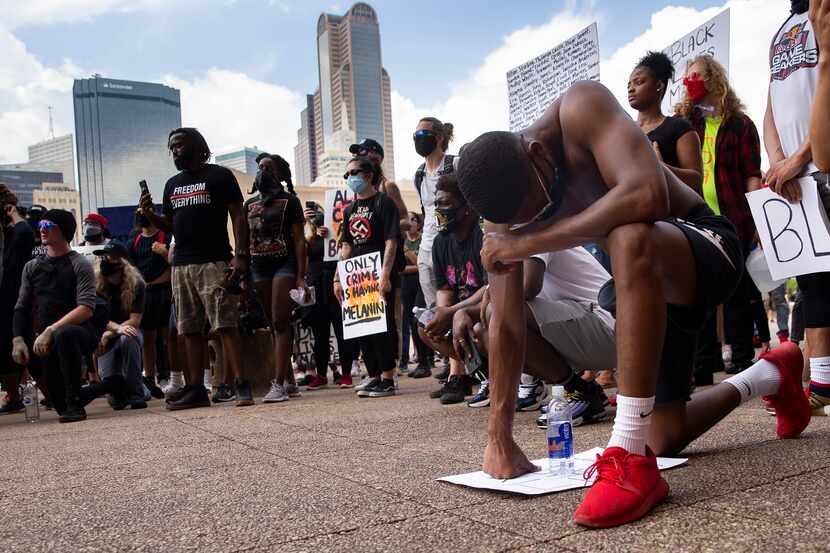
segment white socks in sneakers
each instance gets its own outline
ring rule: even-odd
[[[766,360],[760,360],[743,371],[723,381],[731,385],[737,389],[741,396],[742,403],[751,398],[768,395],[773,395],[777,393],[780,385],[780,373],[778,368],[772,363]]]
[[[619,447],[631,453],[639,455],[645,455],[646,441],[651,417],[654,407],[655,397],[643,398],[629,397],[617,394],[617,410],[611,436],[608,447]]]

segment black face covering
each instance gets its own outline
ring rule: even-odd
[[[809,0],[791,0],[791,13],[796,14],[801,14],[805,12],[809,9]]]
[[[255,178],[255,184],[256,188],[261,194],[266,204],[270,203],[274,195],[275,195],[283,190],[283,186],[274,176],[270,171],[259,170]]]
[[[449,208],[437,208],[435,209],[439,232],[446,234],[454,231],[463,217],[462,212],[463,208],[455,207]]]
[[[102,258],[99,265],[100,271],[103,276],[109,276],[113,275],[117,273],[121,270],[121,262],[111,262]]]
[[[418,135],[414,140],[416,152],[422,157],[427,157],[437,148],[437,140],[436,136],[428,134]]]

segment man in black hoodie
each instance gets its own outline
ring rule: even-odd
[[[72,250],[69,244],[76,230],[76,220],[69,211],[53,209],[46,212],[39,223],[40,240],[48,252],[28,262],[23,269],[19,294],[13,318],[13,358],[19,365],[27,365],[31,362],[39,363],[47,372],[51,399],[60,417],[60,422],[74,422],[84,420],[87,416],[79,401],[79,395],[83,357],[92,353],[97,346],[98,334],[93,321],[96,309],[95,275],[90,262],[82,255]],[[37,336],[32,340],[33,316]]]

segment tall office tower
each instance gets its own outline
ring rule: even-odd
[[[255,147],[251,148],[245,147],[242,149],[223,154],[217,154],[215,157],[216,164],[248,174],[256,174],[258,167],[256,161],[256,157],[263,152]]]
[[[313,129],[310,124],[306,133],[300,128],[300,144],[311,143],[310,137],[315,136],[313,148],[318,164],[323,155],[332,150],[327,143],[339,131],[350,130],[358,140],[372,138],[383,145],[385,152],[383,168],[387,178],[394,179],[394,154],[392,138],[391,99],[391,86],[388,74],[382,66],[381,45],[378,19],[375,10],[366,3],[359,2],[353,5],[345,15],[321,14],[317,26],[317,35],[319,86],[312,98],[314,110]]]
[[[53,138],[28,146],[28,161],[17,163],[0,165],[0,169],[22,171],[62,173],[63,177],[63,184],[71,188],[75,188],[75,176],[73,142],[73,134]]]
[[[63,186],[63,174],[59,172],[48,172],[33,170],[27,170],[7,169],[0,167],[0,182],[7,184],[11,192],[15,194],[20,205],[27,207],[31,206],[33,202],[33,191],[43,188],[46,183],[55,183]]]
[[[306,95],[306,106],[300,114],[301,126],[297,133],[298,138],[298,142],[294,150],[294,180],[299,185],[310,185],[317,177],[317,166],[316,135],[314,127],[314,95]]]
[[[168,135],[170,131],[181,126],[180,91],[160,84],[108,79],[97,75],[89,79],[74,80],[73,91],[79,185],[82,211],[84,215],[99,208],[137,204],[140,193],[138,181],[147,180],[155,201],[160,201],[165,183],[176,171],[167,147]]]

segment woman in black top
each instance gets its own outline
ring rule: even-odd
[[[260,193],[245,202],[244,211],[250,231],[251,278],[271,323],[275,339],[275,377],[270,390],[263,401],[269,403],[286,401],[289,396],[285,385],[290,383],[291,374],[290,357],[291,352],[290,317],[293,303],[288,292],[295,288],[307,293],[305,279],[307,260],[306,243],[303,231],[303,217],[301,205],[294,191],[289,164],[279,156],[261,153],[257,158],[259,168],[252,191]]]
[[[351,372],[352,363],[359,356],[359,346],[356,340],[343,340],[342,313],[338,301],[333,292],[333,279],[337,269],[337,261],[324,261],[324,247],[329,231],[323,224],[323,212],[319,205],[315,204],[314,208],[305,207],[304,214],[306,222],[306,238],[309,260],[309,284],[315,287],[316,299],[311,316],[314,341],[314,359],[316,367],[316,373],[308,384],[307,389],[312,390],[328,386],[327,369],[330,359],[330,328],[334,327],[341,369],[340,388],[353,388]]]
[[[675,69],[670,59],[663,52],[649,52],[639,62],[631,74],[628,84],[628,97],[630,106],[638,111],[638,123],[652,142],[656,155],[675,175],[697,192],[701,194],[702,172],[701,146],[698,136],[689,122],[681,118],[664,115],[660,107],[667,90],[669,82],[674,77]]]

